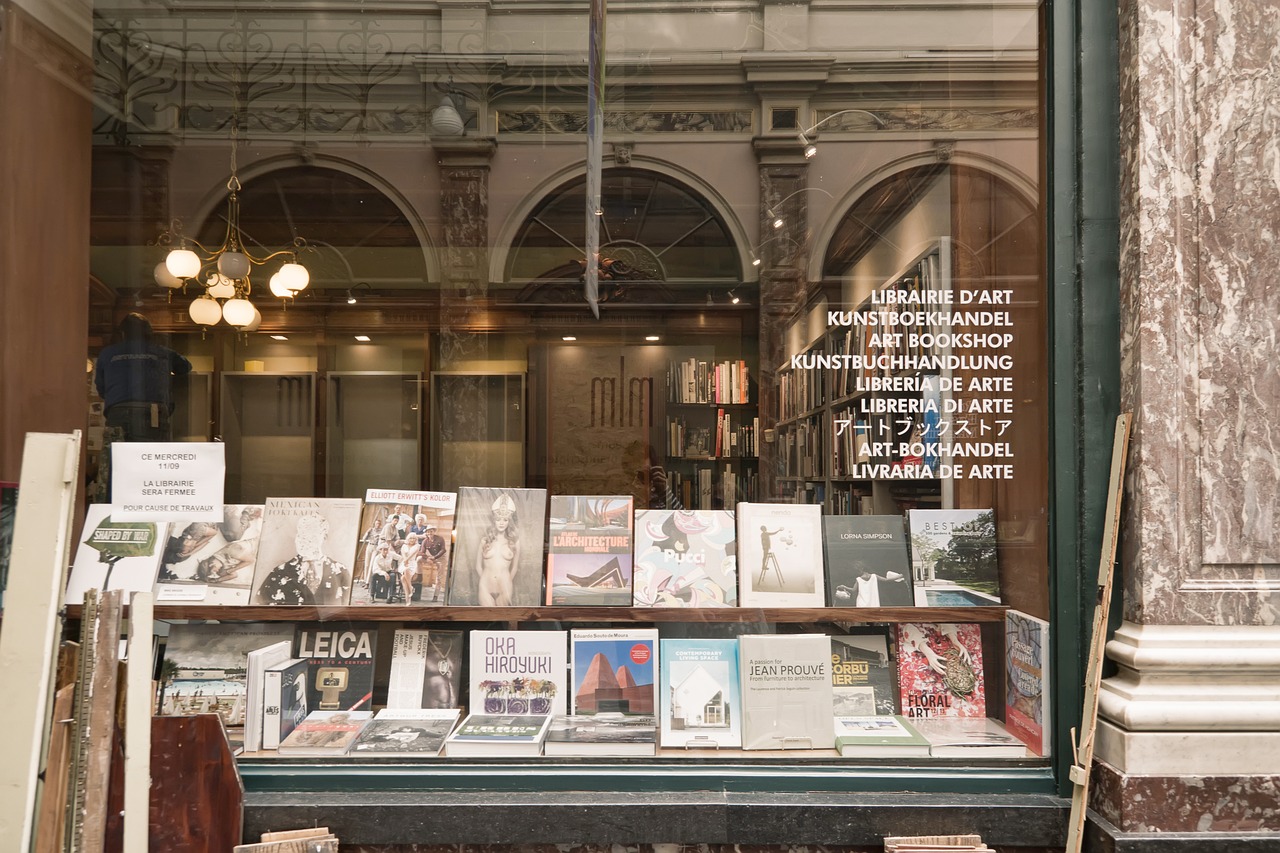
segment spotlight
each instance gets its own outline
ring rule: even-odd
[[[562,337],[562,341],[569,342],[573,342],[577,340],[577,336],[567,335]]]
[[[287,335],[275,334],[270,336],[272,340],[283,341],[288,341]]]
[[[359,342],[370,342],[371,338],[366,335],[355,335],[355,340]]]
[[[645,340],[651,342],[655,342],[660,340],[660,336],[656,335],[649,335],[645,337]]]
[[[348,289],[346,299],[347,304],[352,305],[357,304],[357,299],[352,292]]]
[[[731,304],[739,304],[740,298],[736,296],[732,290],[728,291],[728,296]]]

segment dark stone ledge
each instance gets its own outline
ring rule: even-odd
[[[1238,833],[1124,833],[1091,810],[1086,828],[1084,849],[1090,853],[1275,853],[1280,850],[1280,832]]]

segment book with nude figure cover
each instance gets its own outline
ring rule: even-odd
[[[460,487],[459,492],[453,567],[449,574],[448,606],[536,606],[542,603],[543,571],[543,551],[547,514],[547,492],[543,489]]]

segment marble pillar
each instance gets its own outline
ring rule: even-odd
[[[1121,0],[1120,19],[1122,408],[1135,412],[1121,556],[1125,622],[1107,649],[1120,671],[1103,684],[1092,805],[1114,833],[1182,833],[1221,834],[1280,832],[1280,528],[1280,320],[1280,6],[1243,0]]]

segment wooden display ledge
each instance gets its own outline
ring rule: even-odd
[[[322,621],[451,622],[562,622],[661,623],[815,623],[819,622],[868,623],[903,623],[1003,622],[1008,606],[854,608],[654,608],[559,606],[519,607],[460,607],[377,605],[325,606],[258,606],[158,604],[153,608],[155,620],[179,619],[233,621]],[[79,619],[82,607],[72,604],[66,607],[68,618]]]

